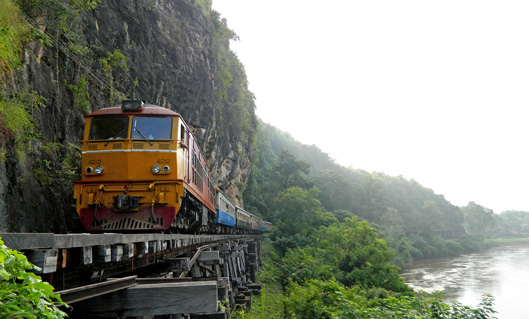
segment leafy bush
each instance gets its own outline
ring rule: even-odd
[[[4,318],[47,318],[52,319],[59,318],[63,318],[67,315],[57,307],[54,303],[65,305],[62,301],[59,295],[53,293],[54,288],[46,282],[43,282],[39,276],[27,271],[37,268],[29,262],[25,256],[19,252],[7,248],[0,239],[0,312]]]

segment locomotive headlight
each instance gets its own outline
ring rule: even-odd
[[[91,167],[87,167],[85,171],[86,171],[87,174],[89,174],[93,173],[93,168]]]
[[[97,175],[98,173],[98,175],[103,173],[104,169],[102,166],[97,166],[94,171]]]
[[[168,166],[164,166],[163,168],[163,172],[166,173],[168,173],[170,171],[170,167]]]
[[[161,167],[159,165],[155,165],[152,167],[152,171],[155,175],[156,174],[160,173]]]
[[[123,100],[122,103],[122,110],[125,111],[141,111],[144,103],[140,100]]]

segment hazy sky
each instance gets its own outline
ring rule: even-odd
[[[510,209],[529,210],[529,147],[528,143],[529,81],[529,1],[447,0],[443,1],[309,0],[213,0],[213,6],[241,38],[230,46],[245,66],[251,91],[256,95],[257,114],[262,120],[288,132],[302,143],[316,145],[342,165],[412,179],[440,194],[455,205],[463,206],[472,201],[498,212]]]

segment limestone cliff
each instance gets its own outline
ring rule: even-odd
[[[86,113],[116,104],[123,98],[142,99],[171,109],[181,114],[197,135],[217,185],[239,201],[240,187],[246,183],[251,170],[252,146],[255,137],[256,121],[252,94],[247,89],[247,81],[242,65],[229,49],[229,40],[236,36],[211,8],[211,4],[204,0],[159,0],[149,1],[115,0],[103,1],[93,10],[74,10],[67,4],[57,0],[46,2],[51,8],[22,7],[27,22],[42,32],[23,45],[21,68],[2,80],[2,97],[9,102],[20,95],[29,97],[25,109],[33,118],[33,129],[26,129],[23,134],[1,133],[7,125],[0,125],[0,230],[24,232],[31,231],[75,231],[77,227],[72,197],[72,181],[80,177],[79,167],[80,155],[79,143]],[[60,17],[49,15],[59,9]]]

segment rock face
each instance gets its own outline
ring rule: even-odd
[[[227,47],[229,39],[219,37],[218,27],[222,24],[206,0],[157,0],[153,1],[111,0],[102,2],[98,8],[85,12],[71,24],[71,31],[75,31],[83,40],[83,45],[90,52],[77,56],[67,44],[56,46],[55,41],[65,41],[60,35],[51,38],[52,45],[37,40],[27,44],[24,51],[22,69],[5,85],[6,89],[21,92],[33,92],[34,107],[28,110],[36,123],[34,133],[22,146],[20,139],[7,136],[0,138],[0,149],[6,154],[0,160],[0,230],[21,232],[46,231],[62,232],[79,230],[72,198],[72,181],[80,177],[80,145],[85,113],[116,104],[123,98],[138,99],[169,108],[181,114],[189,125],[193,128],[212,171],[213,180],[227,193],[239,201],[239,188],[246,183],[250,173],[252,156],[252,139],[242,137],[228,110],[232,103],[244,104],[250,115],[250,125],[255,129],[254,101],[241,101],[229,89],[227,94],[218,94],[225,86],[220,65],[226,62],[219,51],[219,42]],[[45,19],[35,18],[41,30],[48,30]]]

